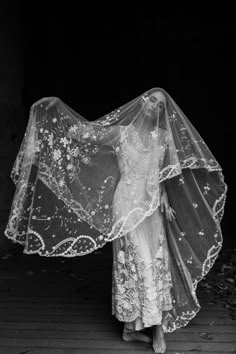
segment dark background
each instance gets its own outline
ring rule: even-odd
[[[1,5],[0,18],[0,179],[0,196],[1,234],[0,238],[1,254],[11,246],[3,234],[14,191],[14,187],[9,175],[26,127],[30,107],[34,101],[46,96],[57,96],[89,120],[98,118],[148,90],[154,87],[160,87],[166,90],[181,108],[199,132],[222,167],[229,189],[224,218],[222,224],[225,246],[235,245],[234,221],[235,217],[235,186],[234,182],[235,138],[235,23],[233,10],[224,8],[212,9],[208,12],[198,8],[191,11],[170,8],[165,9],[153,8],[151,3],[142,3],[131,9],[121,8],[115,2],[112,8],[102,8],[89,2],[87,10],[77,3],[65,2],[61,5],[41,2],[30,4],[10,2]]]

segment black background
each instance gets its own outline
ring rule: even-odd
[[[160,87],[166,90],[184,112],[199,132],[222,167],[229,190],[222,226],[226,245],[235,244],[234,226],[235,210],[235,170],[234,166],[235,156],[235,52],[235,23],[233,10],[224,7],[215,9],[196,8],[191,11],[171,8],[171,3],[168,8],[154,7],[150,2],[135,4],[130,8],[114,3],[109,7],[88,3],[86,9],[80,2],[57,4],[39,2],[35,4],[21,3],[16,6],[11,17],[12,8],[7,5],[8,20],[13,31],[19,33],[15,38],[19,58],[18,65],[22,68],[20,100],[24,107],[24,114],[21,119],[20,141],[28,119],[29,109],[33,102],[45,96],[57,96],[89,120],[96,119],[154,87]]]

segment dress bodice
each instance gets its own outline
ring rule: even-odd
[[[122,127],[120,143],[116,149],[117,156],[118,162],[121,178],[125,178],[127,182],[131,182],[133,178],[138,179],[143,179],[144,181],[147,176],[150,166],[150,161],[152,157],[154,147],[158,155],[159,160],[164,151],[163,146],[158,143],[157,136],[153,134],[153,137],[150,137],[150,143],[149,147],[145,147],[140,139],[138,134],[134,127],[128,131],[128,135],[125,131],[124,127]]]

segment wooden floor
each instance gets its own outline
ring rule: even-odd
[[[45,258],[34,255],[30,256],[18,254],[0,259],[0,354],[72,354],[76,353],[115,354],[152,353],[151,345],[143,343],[125,343],[121,339],[122,324],[111,316],[111,246],[107,245],[104,249],[96,254],[71,259],[55,258]],[[214,282],[219,285],[218,291],[212,288],[211,281],[203,281],[198,290],[198,297],[203,309],[188,325],[166,336],[168,348],[167,353],[181,354],[194,352],[208,354],[236,353],[236,325],[234,308],[231,304],[232,294],[226,293],[234,288],[231,277],[229,283],[231,287],[220,286],[220,278],[211,272]]]

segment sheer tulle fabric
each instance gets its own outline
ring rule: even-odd
[[[43,256],[56,256],[73,257],[87,254],[104,245],[107,241],[124,242],[133,241],[128,244],[135,249],[135,241],[145,229],[145,224],[151,218],[164,225],[164,238],[168,255],[168,266],[165,273],[171,275],[171,283],[175,286],[166,286],[166,294],[171,293],[171,308],[162,307],[163,327],[166,331],[172,331],[181,326],[185,326],[200,308],[195,293],[197,284],[212,266],[222,245],[222,236],[220,224],[223,214],[227,188],[220,166],[201,137],[180,109],[165,91],[158,88],[154,88],[107,115],[90,123],[60,100],[47,112],[44,104],[31,112],[26,133],[12,172],[12,177],[16,185],[16,190],[8,223],[5,233],[7,237],[24,245],[24,252],[28,254],[37,253]],[[176,219],[171,222],[159,218],[160,190],[164,183],[171,205],[176,212]],[[157,100],[163,104],[162,111],[157,106],[154,114],[151,98],[157,93]],[[159,233],[155,244],[158,252],[163,233]],[[122,246],[117,243],[117,247],[122,250]]]

